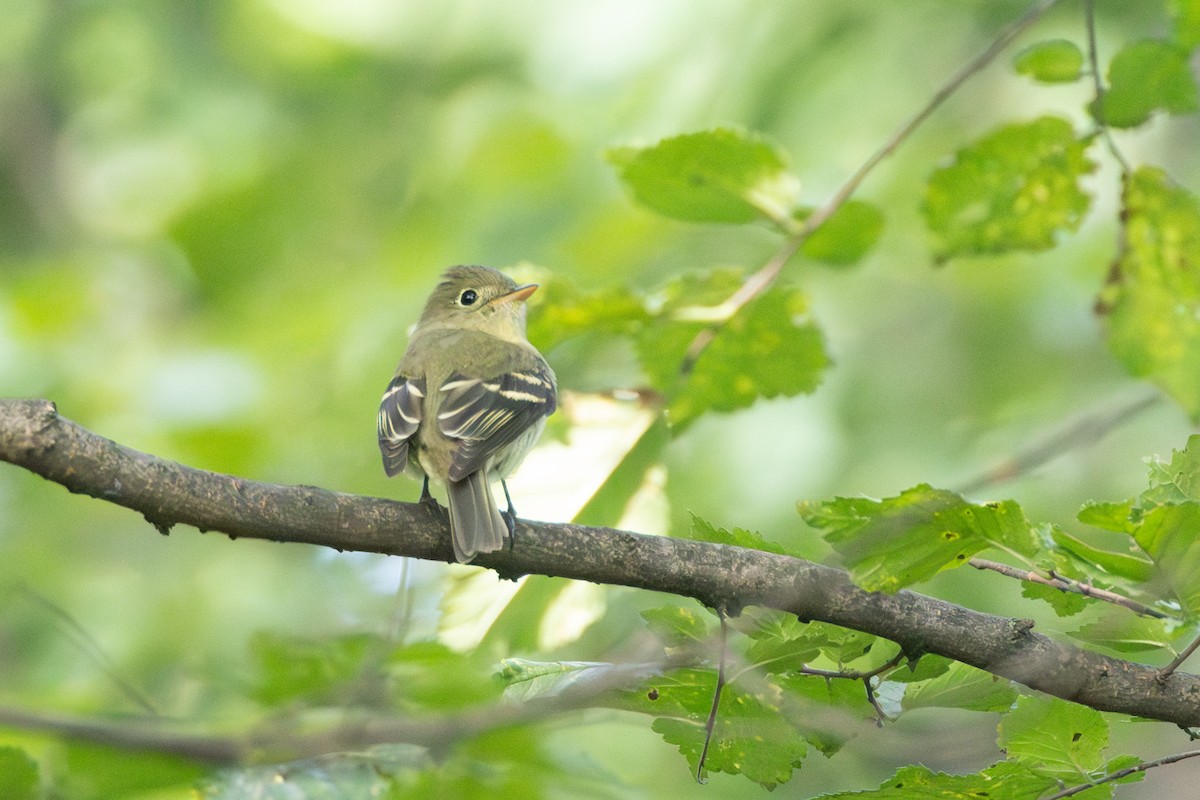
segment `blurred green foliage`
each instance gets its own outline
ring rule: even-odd
[[[412,499],[420,487],[382,477],[373,436],[374,409],[427,291],[448,264],[483,262],[540,280],[529,327],[569,393],[640,390],[668,414],[634,437],[608,482],[570,517],[825,558],[832,547],[794,513],[798,499],[852,524],[838,555],[956,602],[1057,625],[1058,614],[1083,616],[1072,635],[1123,652],[1178,643],[1188,626],[1133,619],[946,566],[968,550],[922,545],[947,529],[1075,576],[1196,612],[1192,446],[1135,502],[1142,456],[1179,448],[1197,414],[1196,188],[1200,183],[1194,64],[1200,16],[1196,0],[1097,5],[1104,101],[1081,72],[1082,12],[1070,3],[1049,13],[1002,58],[949,99],[801,249],[776,286],[731,317],[685,375],[677,367],[707,318],[942,82],[1024,9],[1024,3],[541,3],[431,5],[378,2],[51,3],[9,0],[0,42],[0,396],[43,396],[102,436],[196,466],[260,479]],[[508,725],[433,754],[406,744],[232,770],[7,728],[0,730],[0,791],[18,798],[423,796],[677,796],[690,789],[713,687],[715,620],[658,596],[531,577],[513,590],[474,570],[175,532],[164,538],[135,516],[11,469],[0,469],[0,705],[107,717],[142,716],[141,694],[166,718],[209,732],[246,729],[270,719],[305,729],[346,711],[436,716],[602,679],[608,664],[655,662],[666,648],[701,648],[702,663],[657,673],[573,716]],[[726,690],[708,770],[722,797],[754,796],[795,776],[804,796],[883,783],[874,796],[1029,796],[1115,767],[1100,755],[1121,727],[1070,704],[1023,697],[993,737],[1012,686],[928,658],[874,678],[879,707],[898,718],[881,730],[860,682],[801,674],[801,667],[878,669],[896,654],[889,641],[753,609],[729,624],[736,678]],[[1017,499],[994,504],[946,491],[1095,408],[1123,407],[1140,377],[1174,399],[983,491]],[[1124,188],[1089,111],[1120,128],[1113,139],[1135,166]],[[599,487],[606,475],[585,456],[569,463],[576,483]],[[1140,731],[1112,743],[1149,755],[1170,743]],[[1170,796],[1169,778],[1154,777],[1120,797]],[[891,526],[899,499],[920,497],[921,519]],[[516,476],[513,493],[536,503],[538,487]],[[564,410],[551,434],[579,440]]]

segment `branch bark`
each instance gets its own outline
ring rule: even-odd
[[[509,578],[538,574],[646,589],[695,598],[708,606],[734,612],[750,604],[768,607],[878,635],[899,643],[910,658],[931,652],[969,664],[1044,692],[1097,709],[1165,721],[1184,727],[1200,727],[1200,677],[1177,672],[1164,676],[1152,667],[1089,652],[1033,632],[1033,622],[981,613],[914,592],[870,593],[855,586],[844,571],[794,558],[750,549],[634,533],[607,528],[519,520],[513,548],[477,557],[476,563]],[[453,562],[446,516],[421,505],[328,491],[315,487],[274,485],[191,468],[128,448],[95,434],[65,418],[47,400],[0,400],[0,458],[81,493],[135,510],[164,533],[178,524],[244,537]]]

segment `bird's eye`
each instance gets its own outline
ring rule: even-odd
[[[462,292],[459,298],[460,305],[469,306],[474,304],[478,300],[478,295],[476,291],[472,289],[467,289]]]

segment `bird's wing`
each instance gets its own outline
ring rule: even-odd
[[[407,463],[409,441],[421,422],[422,406],[425,395],[425,378],[409,378],[398,374],[389,384],[381,401],[377,422],[378,441],[383,460],[385,471],[389,477],[403,471]]]
[[[449,480],[457,481],[484,467],[492,456],[517,438],[532,425],[555,410],[557,402],[554,375],[545,364],[541,363],[488,378],[469,377],[459,372],[454,372],[440,388],[441,400],[437,423],[440,430],[446,437],[460,441],[449,470]]]

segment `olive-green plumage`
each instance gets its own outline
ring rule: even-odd
[[[498,271],[482,266],[457,266],[447,271],[428,301],[394,377],[381,402],[377,426],[379,443],[388,476],[406,470],[419,477],[432,478],[447,485],[454,556],[460,562],[469,562],[475,555],[500,549],[510,528],[498,509],[489,482],[504,479],[514,471],[539,437],[546,418],[557,407],[555,374],[525,336],[525,300],[538,286],[520,286]]]

